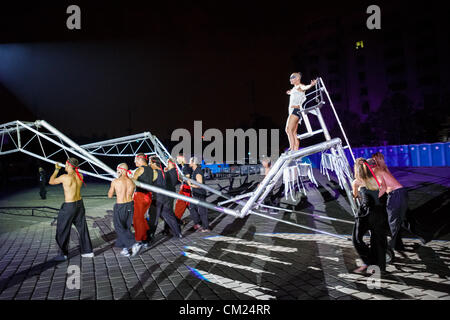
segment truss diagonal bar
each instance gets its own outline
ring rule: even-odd
[[[295,159],[299,159],[305,156],[325,150],[329,149],[341,143],[340,138],[336,138],[331,140],[323,142],[319,144],[308,147],[294,152],[282,154],[277,160],[273,166],[254,192],[241,211],[241,216],[245,216],[249,212],[250,208],[254,205],[256,201],[266,189],[269,184],[277,173],[279,173],[281,168],[287,161]]]

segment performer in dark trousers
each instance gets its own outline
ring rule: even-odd
[[[39,179],[40,191],[40,195],[41,199],[45,200],[47,191],[46,190],[46,185],[47,181],[46,174],[45,170],[41,167],[39,167]]]
[[[156,207],[156,216],[150,216],[150,228],[149,233],[153,238],[156,231],[160,216],[169,227],[172,233],[175,238],[182,238],[180,227],[173,211],[173,202],[172,198],[162,194],[154,192],[153,200]],[[165,177],[160,161],[156,158],[152,158],[151,166],[154,171],[154,185],[160,188],[167,190],[167,187]]]
[[[369,265],[378,265],[381,271],[385,271],[386,267],[386,261],[387,239],[384,227],[387,218],[383,205],[379,199],[379,189],[381,184],[372,173],[368,163],[362,158],[356,159],[354,168],[355,174],[355,179],[352,184],[354,198],[359,196],[361,200],[361,205],[355,221],[352,238],[354,246],[364,264],[353,272],[357,273],[365,273]],[[363,241],[363,237],[370,230],[370,247]]]
[[[402,227],[405,227],[406,217],[406,213],[408,209],[408,195],[407,191],[390,172],[385,163],[383,154],[378,152],[371,157],[374,159],[375,163],[374,171],[378,178],[385,182],[387,195],[386,209],[388,214],[388,221],[392,237],[389,246],[391,250],[403,251],[405,248],[402,240],[401,231]]]
[[[54,171],[48,183],[52,185],[63,184],[65,200],[58,214],[56,236],[56,241],[60,249],[61,255],[55,258],[56,261],[63,261],[67,259],[68,253],[68,249],[72,224],[74,224],[79,234],[81,251],[81,257],[94,257],[92,250],[92,245],[85,216],[85,210],[81,194],[81,189],[83,182],[83,177],[78,171],[78,160],[74,158],[70,158],[66,161],[65,170],[68,173],[57,177],[61,168],[56,162]]]
[[[117,236],[116,247],[122,248],[121,255],[128,257],[130,256],[130,249],[132,252],[132,256],[136,255],[141,247],[135,240],[135,235],[131,232],[131,227],[133,220],[134,206],[133,195],[135,188],[134,181],[127,176],[131,174],[126,163],[122,163],[117,166],[117,174],[118,178],[112,181],[107,197],[112,198],[115,193],[116,195],[116,203],[114,206],[113,220],[114,226]]]
[[[192,218],[194,222],[194,229],[198,229],[202,232],[209,232],[208,212],[207,208],[191,203],[190,206],[190,213]],[[192,157],[189,163],[193,171],[192,175],[192,179],[200,183],[204,184],[204,177],[203,170],[201,169],[199,161],[197,157]],[[193,184],[189,182],[192,191],[193,197],[203,201],[207,200],[206,199],[206,190]]]

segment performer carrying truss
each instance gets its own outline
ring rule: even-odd
[[[306,101],[305,91],[309,89],[314,86],[317,82],[317,80],[312,80],[310,85],[305,85],[300,82],[302,76],[300,72],[295,72],[290,77],[290,83],[295,86],[290,90],[287,91],[287,93],[290,97],[288,112],[289,115],[286,124],[285,130],[289,140],[289,151],[295,151],[299,149],[300,140],[297,137],[298,126],[302,119],[301,112],[303,103]]]
[[[189,165],[186,160],[186,157],[181,154],[177,156],[177,163],[182,166],[182,172],[185,177],[190,178],[192,173],[192,169]],[[177,200],[175,206],[175,214],[177,218],[181,220],[186,209],[189,205],[189,203],[185,201],[178,199]],[[182,182],[179,193],[186,196],[191,197],[191,189],[189,185],[185,182]]]
[[[54,259],[57,261],[63,261],[67,260],[70,235],[72,224],[76,226],[80,239],[81,257],[94,257],[92,249],[92,245],[85,216],[85,210],[83,201],[81,195],[81,189],[83,182],[83,177],[78,170],[78,160],[75,158],[70,158],[66,161],[65,170],[68,173],[57,177],[61,167],[56,163],[54,172],[50,178],[49,183],[51,185],[63,184],[65,201],[62,205],[57,218],[56,241],[59,247],[61,254]]]
[[[134,206],[133,195],[135,188],[134,181],[127,176],[129,172],[127,163],[122,163],[117,166],[117,172],[118,178],[112,181],[107,197],[112,198],[115,193],[116,195],[116,203],[114,206],[113,220],[114,226],[117,236],[116,247],[122,248],[121,255],[128,257],[130,256],[130,249],[132,252],[132,256],[136,255],[139,251],[140,247],[138,243],[136,243],[134,235],[131,230],[131,226],[133,221]]]
[[[147,232],[150,229],[145,216],[150,207],[152,200],[152,193],[142,188],[137,187],[133,197],[134,203],[134,209],[133,224],[135,231],[135,240],[146,247],[148,245]],[[133,180],[145,183],[150,185],[153,184],[153,169],[148,164],[148,157],[142,153],[138,153],[135,158],[135,163],[138,168],[134,173]]]
[[[150,215],[150,227],[149,234],[153,239],[158,223],[160,216],[169,227],[172,233],[175,238],[182,238],[180,227],[176,219],[175,215],[173,211],[173,203],[171,198],[163,194],[159,194],[155,193],[153,201],[156,208],[156,215]],[[153,170],[153,175],[154,179],[153,183],[154,185],[163,189],[168,189],[167,187],[165,174],[162,169],[161,163],[157,157],[153,157],[151,160],[151,167]]]

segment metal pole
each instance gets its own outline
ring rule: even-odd
[[[248,201],[241,211],[241,215],[244,217],[258,198],[263,192],[266,187],[279,170],[285,161],[295,158],[300,158],[314,153],[323,151],[328,149],[336,145],[341,143],[341,140],[338,138],[331,139],[333,140],[323,142],[319,144],[313,146],[307,147],[301,150],[296,151],[289,154],[284,154],[276,161],[274,165],[270,170],[267,175],[259,185],[256,190],[252,196]]]
[[[323,82],[322,78],[320,78],[320,82],[322,85],[326,95],[327,95],[328,101],[329,101],[332,108],[334,114],[337,120],[339,126],[349,149],[352,157],[355,162],[355,158],[353,154],[352,150],[345,132],[340,121],[339,116],[338,116],[328,92]]]
[[[83,145],[79,146],[84,149],[104,146],[109,146],[114,145],[118,143],[122,143],[129,142],[129,141],[136,142],[139,140],[148,138],[150,134],[150,132],[146,132],[138,134],[107,140]]]
[[[95,163],[105,171],[109,173],[113,176],[116,176],[116,172],[110,168],[105,164],[89,153],[89,152],[82,148],[73,141],[49,124],[44,120],[38,120],[36,122],[38,126],[42,126],[44,127],[51,132],[57,135],[62,140],[74,149],[78,151],[81,155],[82,154],[93,162]]]

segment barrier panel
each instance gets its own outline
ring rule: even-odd
[[[432,166],[442,167],[443,166],[450,165],[450,163],[446,163],[445,152],[445,147],[444,143],[435,143],[430,145],[432,161]]]
[[[398,166],[401,167],[407,167],[411,166],[411,162],[409,154],[409,146],[407,145],[399,145],[397,151],[398,149]]]
[[[413,167],[420,167],[420,154],[419,145],[415,144],[408,146],[409,150],[410,160],[410,165]]]
[[[420,166],[423,167],[431,167],[432,165],[432,160],[430,144],[420,144],[419,146]]]
[[[447,167],[448,166],[450,166],[450,142],[446,142],[445,144],[444,142],[444,146],[445,152],[444,150],[446,162]]]
[[[367,158],[371,158],[373,154],[375,154],[377,152],[377,148],[375,147],[371,147],[367,148],[368,153]]]
[[[370,157],[368,150],[368,148],[366,147],[360,147],[362,148],[357,148],[358,150],[357,155],[358,159],[360,157],[367,159],[366,158]]]
[[[388,167],[398,167],[399,165],[399,159],[398,146],[390,146],[386,147],[385,161]]]

